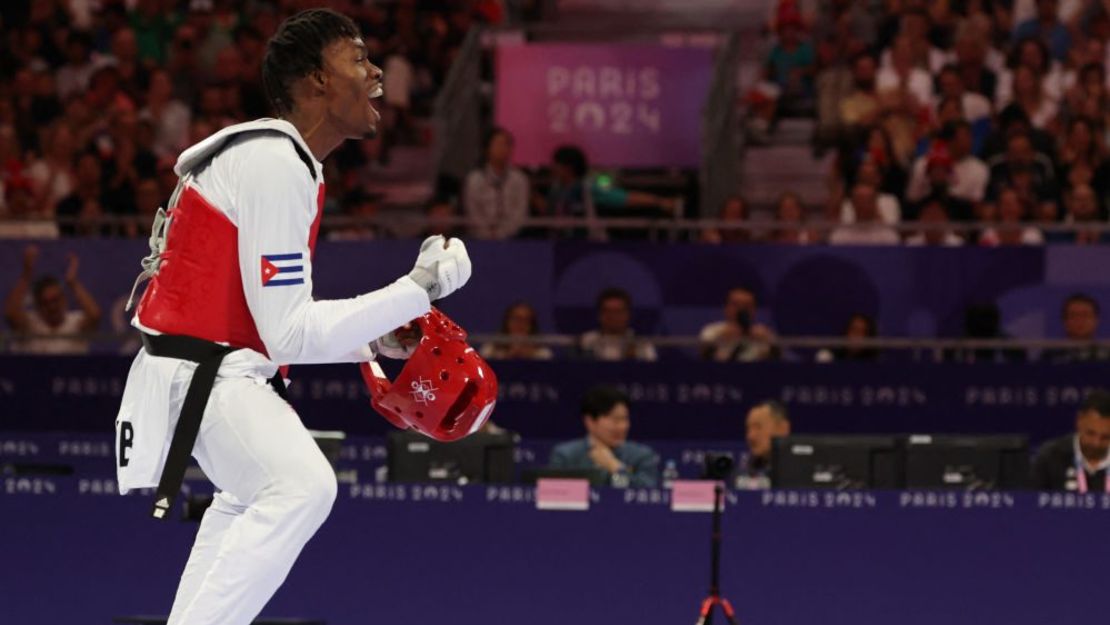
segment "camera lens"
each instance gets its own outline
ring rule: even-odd
[[[730,454],[716,453],[708,453],[705,458],[704,477],[708,479],[717,480],[725,480],[731,475],[734,464],[734,460]]]

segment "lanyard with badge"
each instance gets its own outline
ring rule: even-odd
[[[1088,481],[1083,459],[1082,454],[1077,450],[1075,454],[1075,464],[1074,469],[1076,473],[1075,478],[1076,489],[1079,494],[1086,494],[1089,490]],[[1110,470],[1104,478],[1104,492],[1110,493]],[[1106,471],[1107,467],[1103,467],[1100,471]]]

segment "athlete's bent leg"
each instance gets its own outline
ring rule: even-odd
[[[302,548],[327,517],[337,493],[335,473],[294,411],[263,381],[247,379],[219,380],[213,391],[194,453],[203,471],[224,494],[217,510],[206,514],[170,616],[169,625],[248,625],[260,612],[287,575]]]

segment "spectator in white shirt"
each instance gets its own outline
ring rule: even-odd
[[[938,96],[942,98],[955,98],[960,104],[964,118],[971,124],[990,117],[992,113],[991,103],[989,99],[982,94],[968,91],[965,86],[958,67],[954,65],[946,65],[941,71],[937,78],[937,84],[939,91]]]
[[[1021,198],[1020,194],[1013,188],[1006,187],[999,192],[997,201],[998,225],[984,230],[979,239],[981,245],[992,247],[1003,246],[1036,245],[1044,245],[1044,235],[1039,229],[1023,224],[1032,210],[1032,206]]]
[[[657,360],[657,353],[654,346],[649,342],[637,339],[631,326],[632,301],[630,296],[625,290],[610,287],[605,289],[598,295],[597,306],[599,328],[585,333],[580,338],[579,350],[586,357],[602,361],[615,361],[630,360],[653,361]]]
[[[70,127],[61,120],[53,124],[47,132],[47,140],[43,148],[43,156],[32,163],[28,169],[27,174],[31,181],[36,200],[36,211],[44,215],[52,215],[58,202],[73,192],[76,177],[74,166],[74,158],[76,151],[76,139]]]
[[[79,31],[73,31],[68,34],[65,47],[66,63],[57,69],[55,76],[55,83],[58,99],[63,102],[71,96],[82,93],[88,86],[90,78],[95,66],[90,54],[91,42],[87,34]]]
[[[851,191],[851,201],[855,216],[856,223],[841,226],[833,230],[829,238],[829,245],[899,245],[901,240],[896,230],[880,220],[877,200],[878,192],[874,185],[858,181]]]
[[[755,322],[757,304],[754,292],[742,287],[737,287],[729,290],[724,307],[724,319],[704,325],[700,333],[703,358],[720,362],[749,362],[767,360],[776,356],[775,351],[770,342],[775,336],[768,326]]]
[[[877,87],[880,92],[891,90],[903,90],[912,95],[918,106],[926,106],[932,104],[933,94],[933,82],[932,77],[928,71],[915,63],[913,53],[913,44],[907,36],[898,36],[891,47],[889,57],[889,64],[884,64],[880,69],[877,75]]]
[[[856,181],[871,185],[877,190],[878,194],[876,201],[880,220],[885,224],[896,225],[901,221],[902,215],[901,204],[894,194],[881,191],[882,173],[871,159],[866,159],[859,166],[856,173]],[[840,215],[841,224],[851,224],[856,222],[856,217],[851,198],[845,198],[841,204]]]
[[[36,204],[30,181],[23,177],[11,177],[1,185],[5,201],[0,205],[0,239],[56,239],[60,234],[54,217],[36,212]]]
[[[519,231],[527,217],[530,192],[528,177],[519,169],[512,166],[513,135],[503,128],[494,128],[488,135],[485,145],[485,167],[471,171],[466,178],[464,188],[464,208],[470,223],[470,230],[474,237],[484,239],[500,239],[511,238]]]
[[[922,8],[906,8],[899,16],[898,37],[905,39],[909,43],[910,58],[913,64],[930,74],[937,72],[941,69],[946,59],[945,53],[933,46],[928,38],[929,32],[932,25],[930,15]],[[892,65],[893,45],[883,53],[880,60],[882,65],[887,66]]]
[[[956,39],[950,60],[958,70],[963,83],[969,91],[982,94],[993,102],[998,84],[998,73],[1005,68],[1005,56],[990,44],[993,33],[993,28],[990,18],[982,16],[965,19],[957,29]]]
[[[23,270],[18,280],[6,298],[5,315],[8,324],[21,340],[15,345],[19,352],[37,354],[82,354],[88,352],[88,340],[86,335],[97,328],[101,315],[100,309],[91,295],[78,280],[77,274],[79,262],[76,255],[70,254],[64,280],[80,306],[80,310],[69,310],[65,293],[61,283],[53,277],[42,277],[32,283],[35,267],[39,252],[37,247],[30,245],[24,251]],[[33,295],[33,307],[29,310],[23,307],[29,287]]]
[[[1045,98],[1054,104],[1061,99],[1063,92],[1063,73],[1059,63],[1051,59],[1046,45],[1039,38],[1031,37],[1022,40],[1015,45],[1007,61],[1007,70],[1000,73],[995,96],[995,108],[999,111],[1015,99],[1015,81],[1017,68],[1023,66],[1031,70]]]
[[[147,94],[146,105],[139,113],[139,118],[150,120],[155,130],[154,148],[158,156],[175,156],[188,146],[189,132],[192,116],[190,108],[173,96],[173,84],[168,72],[162,69],[157,69],[151,72]]]
[[[947,123],[930,147],[929,153],[916,159],[912,167],[910,181],[906,193],[906,200],[916,202],[937,191],[939,187],[945,189],[951,197],[971,203],[983,201],[990,179],[990,170],[983,161],[972,154],[973,139],[970,126],[966,121]]]
[[[499,332],[512,340],[486,342],[480,349],[480,354],[488,360],[503,360],[507,359],[526,360],[551,360],[554,354],[550,348],[527,339],[539,333],[537,313],[529,303],[521,301],[513,304],[506,309]]]
[[[804,245],[813,243],[816,237],[812,231],[805,226],[806,210],[800,197],[792,192],[785,192],[780,196],[776,205],[776,227],[770,233],[766,240],[770,243],[783,244]]]

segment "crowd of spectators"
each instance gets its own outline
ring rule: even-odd
[[[773,35],[762,82],[746,96],[750,134],[757,140],[773,140],[776,123],[784,116],[810,116],[817,119],[816,146],[835,152],[828,197],[816,207],[788,189],[772,208],[773,226],[752,228],[753,210],[740,195],[727,199],[716,216],[724,223],[694,232],[692,238],[713,244],[760,242],[787,244],[992,246],[1103,242],[1110,206],[1110,83],[1106,70],[1110,17],[1105,0],[1028,0],[931,3],[923,0],[779,0],[770,22]],[[127,0],[92,2],[48,0],[6,5],[0,52],[0,237],[142,236],[176,182],[172,166],[180,150],[229,123],[270,115],[260,84],[259,69],[266,41],[282,18],[312,2],[279,0],[238,3],[227,0]],[[395,234],[383,228],[375,176],[398,144],[427,144],[432,101],[470,27],[505,21],[505,3],[497,0],[392,1],[331,3],[359,23],[374,61],[384,69],[383,132],[373,138],[347,144],[329,159],[326,213],[353,218],[324,228],[328,239],[364,239]],[[613,175],[591,170],[588,153],[573,145],[559,146],[542,172],[524,171],[513,163],[514,129],[492,128],[484,144],[482,163],[460,182],[458,191],[425,204],[425,231],[453,231],[477,238],[499,239],[552,233],[525,226],[528,218],[581,218],[586,226],[560,230],[560,236],[620,239],[623,233],[591,223],[595,218],[691,216],[683,192],[657,194],[619,187]]]
[[[814,348],[780,345],[781,335],[772,328],[767,310],[761,310],[753,290],[738,286],[727,291],[720,319],[705,324],[697,334],[695,348],[690,341],[681,340],[670,350],[659,349],[650,338],[638,336],[633,326],[634,303],[629,292],[617,287],[607,287],[600,292],[595,303],[596,327],[577,335],[572,345],[554,349],[537,337],[556,334],[555,330],[541,328],[535,309],[526,302],[516,302],[505,310],[499,339],[482,345],[479,353],[490,360],[549,360],[563,358],[612,362],[628,361],[653,362],[678,349],[688,356],[719,363],[798,362],[832,363],[837,362],[876,363],[885,361],[893,350],[884,350],[873,341],[881,338],[877,317],[860,311],[849,313],[843,321],[843,332],[831,338],[836,346]],[[1032,359],[1054,364],[1110,361],[1110,350],[1099,337],[1101,307],[1097,299],[1079,291],[1065,298],[1059,311],[1063,335],[1056,338],[1070,343],[1033,352],[1020,347],[1000,346],[918,351],[911,355],[915,361],[965,363],[1016,363]],[[998,305],[976,303],[966,307],[962,334],[952,339],[1003,342],[1013,338],[1004,331]]]
[[[1110,52],[1110,4],[1102,0],[989,0],[945,2],[918,0],[833,0],[829,2],[779,1],[771,20],[773,38],[762,81],[749,95],[749,136],[756,141],[774,141],[775,123],[785,117],[815,117],[817,149],[834,151],[829,196],[824,207],[813,207],[825,223],[842,224],[808,232],[805,242],[826,240],[831,244],[982,246],[1101,243],[1106,233],[1088,225],[1106,226],[1110,199],[1108,143],[1110,136],[1110,87],[1106,67]],[[984,226],[953,229],[948,224],[975,224]]]
[[[68,0],[14,0],[4,3],[0,33],[0,237],[146,236],[156,208],[168,199],[177,181],[172,169],[179,151],[227,125],[271,115],[261,86],[260,67],[267,41],[283,18],[320,2],[300,0]],[[362,2],[336,0],[328,4],[354,19],[361,29],[372,60],[384,70],[383,129],[375,138],[348,143],[328,161],[328,213],[367,216],[375,212],[374,197],[366,182],[398,144],[428,142],[417,120],[429,117],[433,98],[467,32],[476,23],[499,23],[506,18],[501,0],[469,0]],[[373,229],[357,227],[338,231],[339,238],[371,235]]]

